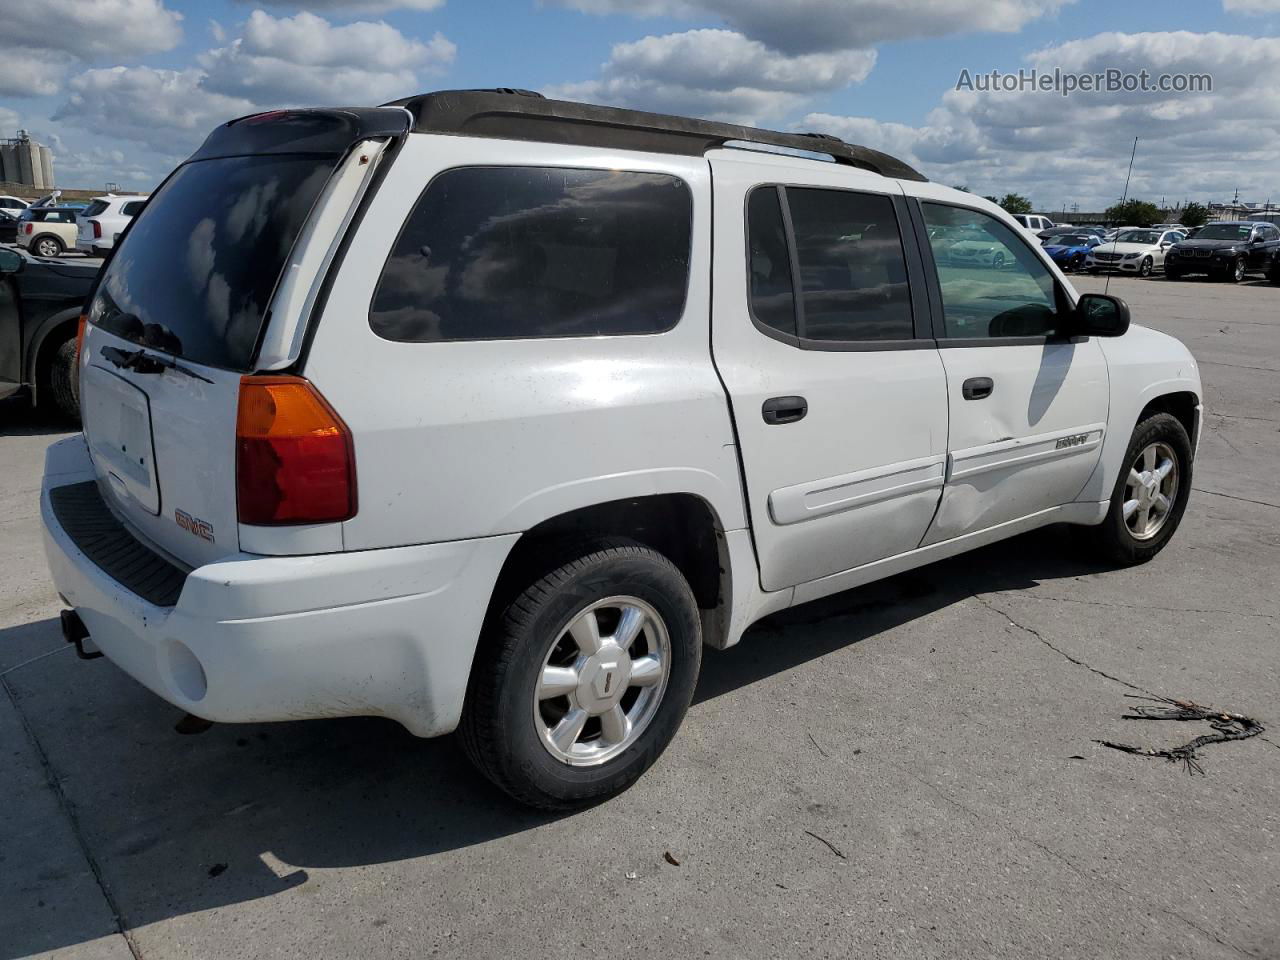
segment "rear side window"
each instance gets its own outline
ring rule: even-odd
[[[249,370],[276,282],[314,204],[339,158],[333,155],[278,155],[228,157],[189,162],[176,170],[132,223],[127,238],[107,266],[89,313],[90,321],[128,340],[204,364],[239,371]]]
[[[850,343],[910,340],[914,338],[912,306],[904,250],[892,199],[886,196],[843,190],[772,186],[755,188],[747,204],[751,310],[758,323],[799,338],[804,346],[821,349],[823,343]],[[795,300],[787,240],[792,241],[799,274],[799,298]],[[790,216],[791,238],[786,236],[780,198]]]
[[[770,186],[756,189],[751,193],[748,203],[748,233],[751,311],[757,322],[792,337],[796,336],[796,321],[793,282],[790,266],[788,245],[777,188]]]
[[[99,200],[94,200],[83,210],[83,215],[87,217],[92,217],[97,216],[105,212],[109,206],[108,202]]]
[[[666,174],[541,167],[470,167],[444,171],[429,184],[410,215],[383,270],[371,307],[370,323],[374,333],[391,340],[413,342],[646,334],[670,330],[683,312],[690,261],[692,198],[685,182]]]

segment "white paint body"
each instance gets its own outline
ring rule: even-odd
[[[1201,393],[1197,368],[1184,345],[1138,326],[1116,340],[855,351],[800,350],[763,335],[747,317],[744,198],[758,184],[824,186],[946,201],[979,208],[1015,228],[1014,220],[987,201],[933,184],[897,181],[836,164],[736,150],[695,157],[412,133],[354,227],[350,215],[379,158],[357,173],[340,166],[277,293],[257,369],[280,369],[298,358],[304,323],[342,233],[355,230],[314,328],[303,371],[354,434],[360,509],[348,522],[299,527],[249,527],[236,522],[234,444],[238,374],[190,364],[207,382],[172,371],[144,379],[96,362],[103,345],[131,346],[94,327],[86,334],[82,388],[87,433],[49,448],[42,500],[46,546],[57,590],[79,611],[94,641],[111,659],[163,698],[212,721],[253,721],[364,714],[389,716],[423,737],[448,732],[458,723],[481,624],[502,565],[522,534],[540,523],[592,505],[660,494],[691,494],[709,506],[721,542],[723,615],[706,643],[723,649],[766,614],[1053,522],[1100,523],[1139,412],[1163,393]],[[674,329],[655,335],[403,344],[378,338],[367,323],[374,286],[412,204],[435,174],[452,167],[495,163],[654,171],[682,177],[693,198],[691,270],[684,315]],[[77,549],[52,515],[49,489],[93,477],[111,509],[136,538],[190,572],[176,607],[153,607],[105,575]],[[767,425],[759,413],[764,398],[795,394],[808,398],[809,414],[794,425]],[[977,374],[997,381],[993,395],[977,403],[960,398],[960,382]],[[174,508],[210,523],[216,539],[204,541],[173,523]],[[1074,301],[1075,293],[1034,239],[1027,242]],[[140,463],[113,453],[133,441]],[[204,682],[192,684],[191,654],[201,666]]]
[[[1149,259],[1153,268],[1163,268],[1166,251],[1175,243],[1185,238],[1185,232],[1176,230],[1161,231],[1155,243],[1123,242],[1114,240],[1097,245],[1086,254],[1086,267],[1093,269],[1119,270],[1125,272],[1140,272],[1143,261]],[[1127,232],[1122,230],[1118,236],[1122,236]],[[1117,256],[1121,259],[1111,259]]]

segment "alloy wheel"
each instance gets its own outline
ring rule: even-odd
[[[1129,532],[1136,540],[1146,541],[1155,537],[1164,526],[1172,512],[1178,494],[1179,474],[1177,456],[1169,445],[1160,440],[1148,445],[1140,452],[1131,465],[1126,480],[1122,514]]]
[[[632,596],[614,596],[591,604],[573,617],[561,634],[552,641],[537,679],[534,692],[533,720],[543,746],[557,759],[572,766],[597,766],[619,755],[637,741],[658,711],[669,679],[672,655],[667,627],[653,606]]]

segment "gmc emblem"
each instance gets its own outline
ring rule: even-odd
[[[212,526],[207,521],[193,517],[181,509],[175,509],[175,520],[179,527],[207,541],[214,542],[215,539]]]

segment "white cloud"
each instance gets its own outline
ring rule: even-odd
[[[1223,0],[1223,9],[1229,13],[1238,13],[1248,15],[1262,15],[1274,13],[1280,13],[1280,0]]]
[[[198,70],[159,70],[146,67],[115,67],[87,71],[70,80],[71,95],[52,117],[56,121],[66,121],[100,136],[135,142],[154,153],[146,159],[149,167],[171,167],[197,147],[212,128],[229,119],[252,112],[254,105],[248,100],[208,92],[201,87],[203,73]]]
[[[19,47],[15,48],[0,46],[0,95],[23,97],[52,95],[58,91],[62,79],[72,59],[60,51]]]
[[[855,117],[809,114],[799,126],[829,133],[898,155],[938,181],[967,184],[982,193],[1022,192],[1049,210],[1066,201],[1105,206],[1121,194],[1133,137],[1140,137],[1130,194],[1155,199],[1221,199],[1236,189],[1262,200],[1277,186],[1270,180],[1280,143],[1280,45],[1270,38],[1176,32],[1133,34],[1107,33],[1038,50],[1025,58],[1032,67],[1089,73],[1105,69],[1208,73],[1214,77],[1212,93],[1079,93],[1069,98],[1046,92],[1006,92],[948,91],[919,127]]]
[[[291,18],[276,18],[258,9],[246,21],[242,35],[228,46],[209,51],[199,59],[207,74],[201,85],[210,92],[246,98],[264,105],[365,102],[375,103],[417,92],[417,70],[439,70],[453,61],[457,48],[439,32],[425,43],[406,37],[385,22],[359,22],[339,27],[305,11]]]
[[[562,5],[588,13],[687,18],[714,17],[749,37],[767,42],[771,47],[791,53],[857,49],[892,40],[983,31],[1016,32],[1030,21],[1053,13],[1074,0],[988,0],[976,4],[969,0],[638,0],[552,0]]]
[[[17,1],[5,4],[2,38],[6,44],[58,50],[85,59],[100,57],[122,58],[170,50],[182,40],[181,14],[166,8],[161,0],[41,0],[34,2]]]
[[[274,9],[290,9],[325,10],[343,13],[379,13],[396,10],[431,11],[444,6],[446,0],[236,0],[241,3],[253,3],[258,6]]]
[[[651,37],[614,46],[599,79],[554,87],[548,91],[551,95],[633,108],[694,115],[747,123],[759,123],[775,119],[801,106],[809,95],[862,82],[873,68],[877,54],[871,50],[849,50],[788,56],[734,31],[708,29]]]

